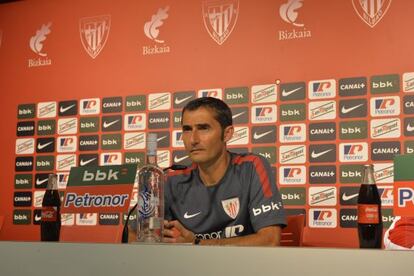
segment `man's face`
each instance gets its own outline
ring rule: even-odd
[[[214,111],[203,107],[201,107],[193,111],[185,111],[182,120],[183,140],[186,151],[187,150],[192,161],[199,164],[207,164],[214,163],[225,150],[226,152],[226,142],[231,139],[231,135],[233,134],[233,127],[231,126],[227,127],[222,136],[222,129],[218,121],[214,119]]]

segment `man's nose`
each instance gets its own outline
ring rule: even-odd
[[[197,130],[193,130],[191,133],[190,141],[192,145],[195,145],[199,143],[199,135]]]

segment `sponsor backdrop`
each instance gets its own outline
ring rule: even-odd
[[[145,159],[145,132],[158,133],[158,158],[160,166],[167,167],[173,163],[190,164],[181,140],[180,109],[194,97],[211,96],[221,98],[232,107],[236,132],[228,147],[237,152],[251,151],[266,157],[273,167],[288,214],[306,213],[306,225],[314,240],[324,240],[328,234],[346,237],[356,234],[356,202],[363,164],[373,163],[383,205],[383,219],[387,227],[393,217],[393,156],[414,151],[414,39],[410,35],[414,20],[410,13],[414,8],[414,2],[385,0],[371,1],[343,0],[339,1],[281,0],[251,1],[243,0],[187,1],[162,0],[150,1],[55,1],[37,0],[0,6],[0,81],[2,112],[0,213],[5,219],[0,238],[10,240],[37,240],[39,236],[39,211],[48,173],[57,172],[59,179],[59,188],[64,191],[71,166],[89,166],[134,163],[142,164]],[[116,213],[73,215],[63,221],[67,225],[115,225],[123,223],[125,215]]]

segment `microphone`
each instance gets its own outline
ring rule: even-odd
[[[122,243],[128,243],[129,234],[128,229],[129,219],[132,213],[134,212],[138,205],[138,201],[131,209],[128,213],[123,229],[122,236]],[[169,170],[183,170],[187,169],[187,166],[178,164],[174,164],[169,167],[163,169],[163,172],[167,172]]]

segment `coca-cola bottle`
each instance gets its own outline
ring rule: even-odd
[[[147,135],[147,149],[146,164],[139,169],[138,174],[138,193],[137,240],[143,242],[162,242],[162,236],[164,213],[164,174],[162,169],[157,166],[157,136],[154,132]]]
[[[381,211],[381,201],[376,184],[375,183],[373,165],[365,165],[364,170],[363,179],[360,187],[358,199],[358,231],[360,248],[381,248],[383,227]]]
[[[61,203],[59,193],[57,187],[57,174],[49,174],[48,182],[46,191],[43,198],[42,204],[41,217],[41,221],[40,225],[41,229],[41,241],[59,241],[59,237],[61,225],[61,221],[60,208]]]

